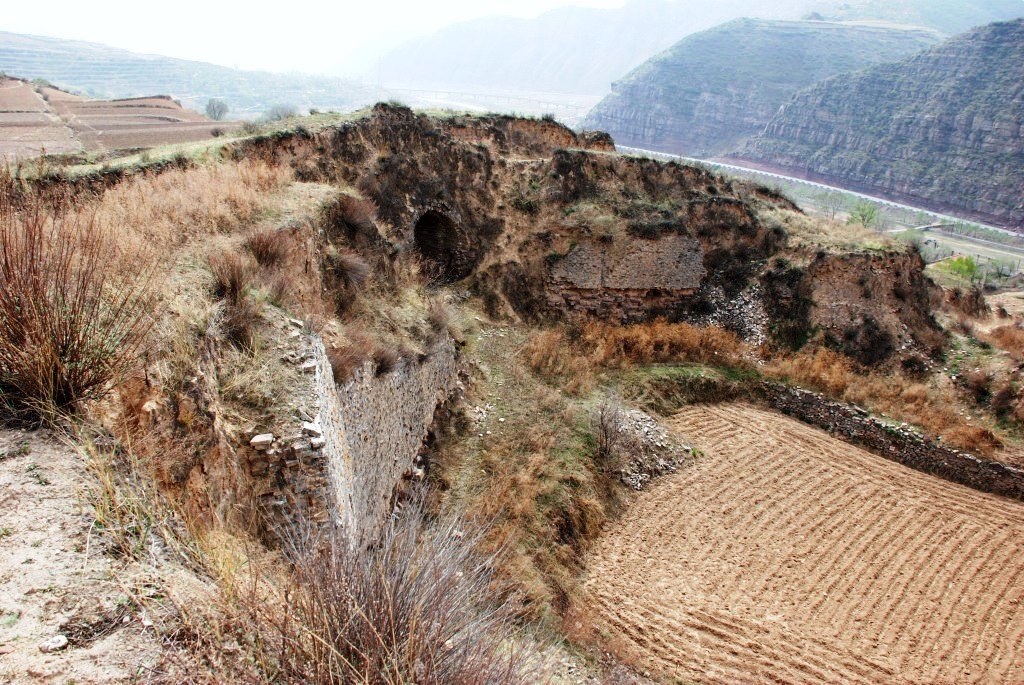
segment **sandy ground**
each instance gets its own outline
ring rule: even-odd
[[[0,431],[0,683],[108,683],[144,680],[159,656],[159,647],[145,615],[129,600],[128,584],[140,582],[136,574],[107,554],[81,493],[91,478],[79,455],[49,436],[15,431]],[[60,635],[69,639],[67,647],[47,654],[39,649],[42,642]]]
[[[671,426],[696,440],[705,453],[695,466],[663,478],[601,537],[589,557],[582,614],[592,616],[596,636],[631,661],[671,681],[746,683],[1024,683],[1024,505],[914,472],[791,419],[742,404],[690,407],[671,420]]]

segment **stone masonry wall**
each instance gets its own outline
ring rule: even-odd
[[[350,498],[352,510],[363,524],[374,526],[389,513],[394,489],[404,476],[414,471],[417,458],[432,425],[436,408],[450,399],[458,386],[458,369],[456,347],[450,336],[437,344],[424,361],[404,363],[388,374],[376,377],[369,365],[355,372],[354,377],[337,390],[344,430],[348,445],[347,458],[351,468],[350,489],[344,496]]]
[[[243,448],[250,476],[255,480],[260,509],[271,527],[297,519],[299,513],[318,524],[332,521],[355,533],[371,530],[389,513],[395,486],[413,471],[438,406],[449,400],[459,385],[456,346],[450,337],[436,344],[424,361],[406,361],[390,373],[376,376],[370,363],[357,370],[345,385],[337,388],[322,340],[310,335],[298,362],[310,379],[310,415],[295,419],[293,429],[286,434],[268,437],[268,444]]]
[[[987,460],[942,445],[916,432],[905,425],[895,426],[868,415],[866,411],[847,404],[831,401],[819,394],[804,390],[768,383],[761,387],[763,397],[772,408],[828,431],[845,441],[861,445],[885,457],[914,469],[980,490],[1024,501],[1024,470]]]

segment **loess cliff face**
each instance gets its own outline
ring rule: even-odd
[[[401,107],[378,105],[369,118],[316,134],[260,140],[238,154],[267,155],[292,164],[300,178],[354,187],[379,207],[379,220],[374,227],[353,228],[327,214],[326,232],[340,232],[370,260],[385,268],[412,254],[438,282],[459,283],[481,299],[491,315],[533,322],[560,319],[636,322],[658,318],[724,326],[757,343],[773,340],[789,345],[819,333],[842,341],[850,322],[841,317],[817,316],[811,308],[816,301],[825,307],[835,293],[818,288],[818,271],[811,267],[776,268],[780,258],[809,265],[812,258],[789,249],[785,230],[765,213],[797,210],[791,202],[763,187],[720,177],[698,167],[611,154],[607,136],[576,134],[554,122],[498,117],[432,118]],[[889,357],[909,343],[931,350],[935,322],[908,313],[929,309],[927,288],[907,288],[905,297],[915,304],[888,315],[888,299],[866,300],[857,307],[891,344],[882,356]],[[892,259],[872,262],[873,278],[895,283],[905,271],[922,280],[923,264]],[[860,338],[846,344],[855,355]]]
[[[613,84],[612,92],[589,113],[584,126],[609,131],[619,144],[697,156],[712,156],[732,150],[747,137],[760,132],[780,107],[799,90],[833,75],[908,56],[934,45],[940,38],[934,31],[878,25],[813,21],[775,21],[740,19],[684,39]]]
[[[979,28],[906,60],[857,73],[838,76],[799,93],[778,112],[761,135],[742,146],[736,157],[793,174],[892,197],[939,210],[955,211],[1016,230],[1024,230],[1024,19]]]

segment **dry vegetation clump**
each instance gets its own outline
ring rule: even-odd
[[[482,542],[488,531],[457,515],[442,515],[428,520],[417,498],[360,544],[353,544],[352,531],[310,523],[300,511],[292,526],[277,530],[282,553],[272,552],[241,530],[230,530],[206,517],[189,517],[160,491],[152,469],[129,449],[99,449],[87,443],[84,454],[98,481],[86,494],[97,518],[97,535],[105,536],[120,557],[147,564],[154,540],[161,540],[163,568],[147,577],[146,590],[127,587],[131,601],[145,608],[165,646],[163,661],[151,672],[154,682],[179,683],[249,682],[396,685],[410,683],[469,685],[515,685],[548,681],[547,668],[537,644],[518,628],[509,598],[495,580],[496,555],[485,552]]]
[[[428,524],[421,509],[414,505],[389,522],[369,545],[354,545],[338,527],[316,532],[299,528],[286,534],[284,551],[292,571],[285,610],[271,613],[259,599],[246,605],[266,638],[266,649],[274,660],[274,681],[330,684],[356,682],[371,685],[398,685],[403,683],[506,685],[538,682],[543,676],[540,664],[512,639],[516,629],[507,603],[486,600],[496,595],[493,584],[494,558],[481,552],[482,529],[458,517],[445,516]]]
[[[334,209],[334,217],[346,231],[347,235],[351,238],[372,235],[375,231],[375,222],[377,218],[378,208],[372,200],[364,199],[343,193],[339,198]]]
[[[702,327],[684,323],[668,323],[662,319],[651,323],[628,326],[615,326],[603,323],[590,323],[584,329],[581,336],[581,344],[588,352],[588,356],[594,364],[614,368],[632,365],[645,365],[661,363],[696,363],[726,366],[746,366],[748,351],[740,338],[733,333],[715,326]]]
[[[951,310],[965,317],[976,319],[986,316],[991,313],[991,308],[986,301],[982,289],[975,286],[966,290],[956,287],[945,291],[944,302]]]
[[[1004,325],[994,328],[982,336],[983,339],[998,348],[1007,352],[1017,361],[1024,361],[1024,329],[1017,325]]]
[[[751,352],[736,335],[717,327],[699,327],[684,323],[670,323],[660,320],[652,323],[618,326],[602,323],[588,323],[573,336],[557,329],[539,331],[532,334],[523,349],[528,366],[541,376],[559,382],[566,391],[573,395],[585,395],[595,388],[597,369],[620,369],[641,365],[676,363],[694,363],[747,368]]]
[[[111,384],[123,378],[134,364],[136,352],[152,324],[154,261],[145,251],[131,256],[131,269],[125,265],[113,239],[96,220],[52,214],[38,206],[19,216],[5,207],[0,216],[0,405],[17,418],[33,422],[53,419],[59,414],[76,410],[84,401],[96,399],[110,389]]]
[[[558,382],[563,389],[571,395],[580,396],[588,394],[596,387],[596,381],[593,363],[575,349],[564,332],[557,330],[541,330],[532,333],[524,346],[523,353],[527,363],[532,370],[542,377]]]
[[[279,268],[286,260],[292,247],[290,237],[287,232],[278,230],[262,230],[249,235],[246,241],[246,247],[260,266],[269,269]]]
[[[210,255],[207,260],[213,277],[213,295],[223,302],[223,311],[221,321],[221,329],[226,338],[236,345],[247,348],[253,348],[255,341],[255,325],[260,315],[261,306],[253,296],[252,291],[256,270],[252,262],[245,256],[226,249]]]

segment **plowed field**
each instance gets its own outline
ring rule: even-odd
[[[670,422],[706,452],[694,466],[661,479],[600,537],[589,557],[583,604],[598,634],[634,663],[667,681],[741,683],[899,683],[1024,682],[1024,505],[915,472],[791,419],[742,404],[689,407]]]

